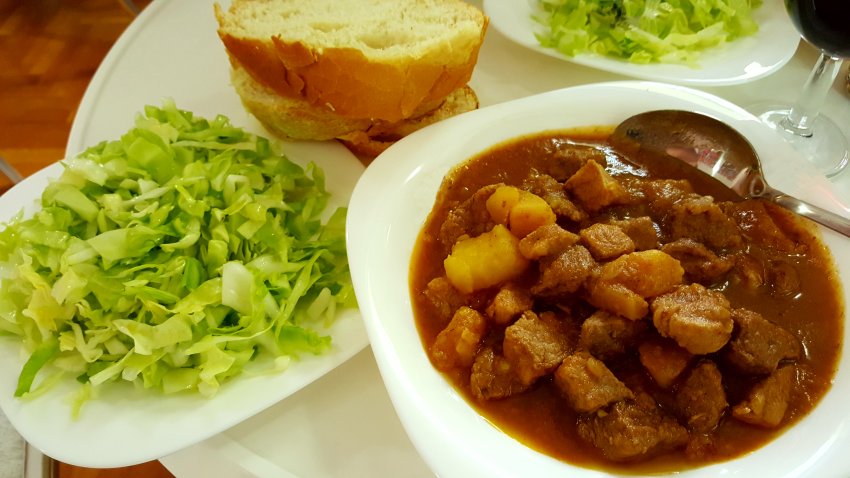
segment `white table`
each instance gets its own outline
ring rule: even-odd
[[[433,476],[418,457],[403,432],[383,388],[371,353],[367,349],[349,362],[296,395],[242,424],[197,445],[163,458],[162,463],[178,477],[205,476],[209,477],[240,476],[252,477],[297,476],[314,477]],[[482,107],[555,89],[594,82],[625,80],[629,78],[568,63],[530,51],[513,43],[491,28],[481,51],[471,85],[478,95]],[[761,102],[790,102],[794,100],[817,57],[815,50],[802,42],[793,59],[775,74],[747,84],[704,89],[744,107]],[[850,97],[844,87],[845,66],[841,80],[834,85],[824,111],[842,126],[850,138]],[[832,180],[850,215],[850,170]],[[339,396],[350,396],[350,400],[331,402],[323,399],[329,392]]]

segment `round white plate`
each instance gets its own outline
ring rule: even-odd
[[[432,206],[442,179],[452,167],[495,144],[530,133],[581,126],[614,125],[636,113],[657,109],[683,109],[707,114],[728,123],[747,137],[761,155],[771,185],[837,213],[842,211],[841,201],[835,194],[832,185],[752,115],[723,99],[685,87],[637,81],[593,84],[564,89],[491,106],[435,124],[399,141],[371,164],[358,183],[351,199],[348,220],[348,247],[355,289],[381,375],[402,423],[416,448],[439,477],[475,477],[552,476],[593,477],[610,476],[605,472],[574,467],[527,448],[505,434],[479,415],[430,363],[415,326],[409,294],[409,266],[414,243]],[[844,353],[833,386],[814,411],[771,443],[739,459],[681,472],[680,477],[753,476],[789,477],[793,476],[844,477],[850,469],[850,415],[846,410],[846,397],[850,395],[850,355]],[[844,279],[843,292],[847,304],[850,299],[850,239],[824,229],[823,236]],[[850,330],[845,328],[845,344]]]
[[[69,398],[79,384],[71,376],[44,395],[28,402],[12,397],[24,359],[14,338],[0,338],[0,406],[18,432],[31,444],[49,456],[67,463],[89,467],[119,467],[156,459],[214,435],[258,413],[319,378],[363,349],[369,343],[358,310],[344,311],[329,331],[335,344],[331,353],[319,357],[304,355],[281,374],[258,376],[243,375],[225,384],[212,400],[187,394],[165,396],[151,391],[138,391],[130,387],[106,387],[99,399],[86,403],[78,420],[72,420]],[[68,155],[107,139],[116,139],[132,125],[136,115],[148,104],[159,105],[164,98],[173,98],[179,107],[202,116],[227,115],[234,125],[268,136],[258,123],[246,113],[229,83],[227,56],[215,33],[212,0],[153,2],[122,36],[100,66],[82,102],[69,139]],[[335,143],[293,143],[282,146],[289,158],[302,164],[313,161],[323,168],[333,197],[331,207],[345,205],[364,167],[346,149]],[[32,211],[48,179],[60,175],[62,166],[55,164],[30,177],[0,198],[0,220],[6,221],[23,208]],[[175,15],[158,15],[167,9]],[[191,27],[198,22],[206,28]]]
[[[695,86],[714,86],[738,84],[758,79],[776,71],[791,59],[801,38],[788,18],[781,1],[767,0],[753,14],[760,28],[756,34],[736,40],[718,48],[707,50],[702,54],[697,68],[673,64],[637,64],[617,59],[588,54],[571,57],[558,52],[554,49],[542,47],[533,34],[545,28],[531,18],[538,0],[484,0],[483,5],[493,27],[515,42],[540,53],[578,64],[632,77]]]

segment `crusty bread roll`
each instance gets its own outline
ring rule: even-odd
[[[472,89],[466,86],[456,89],[443,99],[437,107],[429,111],[419,112],[414,116],[398,122],[344,118],[324,108],[317,107],[302,99],[283,96],[253,79],[238,62],[232,62],[231,81],[245,108],[261,122],[265,128],[282,139],[299,140],[322,140],[339,139],[356,154],[365,157],[377,156],[398,139],[426,126],[449,117],[478,108],[478,99]]]
[[[344,118],[396,122],[438,107],[449,93],[468,84],[489,21],[480,10],[460,0],[234,0],[227,12],[216,4],[215,11],[219,26],[218,33],[234,63],[238,63],[256,80],[281,96],[301,99]]]

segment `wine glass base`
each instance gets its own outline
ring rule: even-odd
[[[794,128],[789,124],[784,124],[784,120],[790,111],[790,106],[784,106],[770,105],[753,112],[767,125],[778,133],[821,172],[828,177],[834,177],[845,169],[850,161],[850,152],[847,139],[837,124],[823,115],[819,115],[812,123],[810,128],[804,131]]]

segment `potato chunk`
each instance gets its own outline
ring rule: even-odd
[[[498,224],[507,225],[509,220],[510,210],[519,202],[520,196],[520,190],[515,187],[502,185],[498,187],[486,201],[486,207],[492,219]]]
[[[493,229],[474,238],[461,239],[453,246],[451,254],[444,260],[444,265],[448,279],[454,287],[463,293],[468,294],[478,290],[498,285],[516,277],[523,273],[529,265],[529,261],[519,251],[519,241],[504,225],[496,225]]]
[[[588,282],[586,287],[588,293],[587,300],[596,307],[621,316],[631,320],[637,320],[646,316],[649,310],[649,303],[642,297],[621,284],[615,283],[605,283],[593,277]]]
[[[547,202],[539,196],[512,186],[499,186],[487,200],[487,208],[493,220],[498,224],[506,225],[515,236],[522,238],[539,227],[555,223],[556,216]]]
[[[671,341],[658,339],[644,342],[638,347],[639,359],[641,363],[656,383],[661,387],[666,389],[670,388],[689,364],[693,357],[691,353]]]

